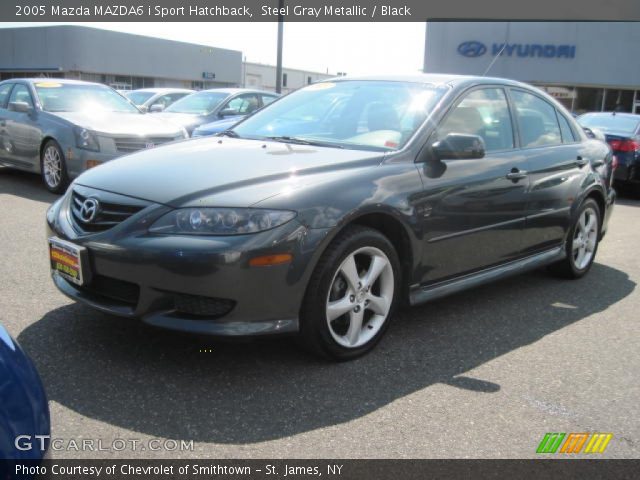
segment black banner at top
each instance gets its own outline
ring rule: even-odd
[[[388,21],[404,21],[419,22],[429,20],[552,20],[601,21],[640,21],[640,2],[632,0],[539,0],[524,2],[508,0],[283,0],[188,0],[1,0],[0,5],[0,22],[87,22],[91,21],[110,22],[154,22],[277,21],[281,19],[291,22]]]

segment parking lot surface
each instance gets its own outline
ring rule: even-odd
[[[620,199],[590,275],[578,281],[560,281],[540,270],[399,312],[382,342],[371,354],[352,362],[334,364],[312,357],[286,338],[230,343],[154,329],[135,321],[110,317],[69,301],[55,289],[49,277],[44,221],[45,209],[56,197],[45,191],[38,176],[0,169],[0,321],[36,362],[50,400],[53,437],[63,439],[52,458],[369,458],[532,457],[545,432],[605,432],[614,434],[603,458],[640,457],[640,388],[637,377],[640,370],[640,297],[636,288],[640,278],[640,200],[630,197]],[[140,449],[151,439],[194,440],[191,451]],[[98,451],[73,447],[85,439],[101,440],[102,450]],[[128,441],[127,449],[113,448],[115,438]],[[130,448],[132,439],[140,442],[135,452]]]

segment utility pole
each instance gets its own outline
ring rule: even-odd
[[[277,39],[277,55],[276,78],[276,93],[280,94],[282,90],[282,61],[283,39],[283,25],[284,19],[282,14],[284,7],[284,0],[279,0],[278,30]]]

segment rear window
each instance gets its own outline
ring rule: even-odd
[[[578,121],[581,126],[596,128],[606,132],[614,132],[633,133],[637,131],[640,121],[640,117],[625,116],[609,114],[586,114],[578,118]]]

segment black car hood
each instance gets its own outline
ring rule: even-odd
[[[171,206],[199,205],[204,206],[223,198],[228,202],[232,197],[233,205],[218,204],[214,206],[249,206],[271,196],[279,194],[289,178],[292,185],[299,187],[313,182],[311,177],[324,178],[338,170],[347,174],[349,169],[367,167],[379,164],[384,154],[380,152],[353,150],[217,137],[199,139],[180,142],[122,157],[90,170],[78,177],[75,183],[88,187],[117,193]]]

